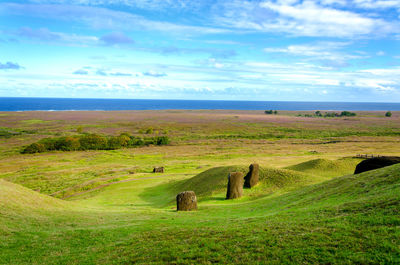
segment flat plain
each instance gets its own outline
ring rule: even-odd
[[[212,264],[283,264],[315,263],[334,264],[400,264],[400,166],[396,165],[353,176],[355,166],[362,160],[358,154],[400,156],[400,112],[393,112],[392,117],[385,117],[385,112],[358,112],[356,117],[303,117],[314,112],[297,112],[281,111],[276,115],[267,115],[262,111],[194,110],[162,110],[156,111],[79,111],[45,112],[0,112],[0,264]],[[33,154],[20,154],[23,147],[44,138],[88,134],[115,135],[126,133],[135,136],[169,136],[170,144],[163,146],[149,146],[111,150],[71,151],[55,151]],[[260,165],[260,184],[251,189],[245,189],[243,198],[225,201],[228,172],[240,171],[246,173],[250,164],[255,162]],[[184,190],[194,190],[199,199],[198,211],[176,212],[175,195]],[[165,166],[165,173],[151,173],[156,166]]]

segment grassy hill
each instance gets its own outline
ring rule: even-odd
[[[340,176],[354,173],[354,168],[355,170],[356,165],[362,161],[362,159],[354,158],[343,158],[336,160],[332,160],[319,158],[319,159],[310,160],[299,164],[287,167],[285,168],[287,169],[304,172],[305,173],[315,174],[316,175],[329,177]]]
[[[245,176],[248,171],[248,166],[223,166],[209,169],[191,178],[181,182],[174,186],[175,191],[190,190],[194,190],[200,201],[205,200],[221,200],[225,199],[227,184],[227,177],[230,172],[242,172]],[[244,197],[253,197],[264,196],[273,192],[278,191],[283,192],[298,187],[323,181],[325,178],[291,170],[270,168],[261,166],[259,173],[259,184],[255,187],[251,189],[244,189]]]
[[[272,264],[291,263],[325,263],[398,264],[400,260],[400,212],[400,164],[359,174],[334,178],[317,184],[313,184],[326,178],[289,170],[280,170],[261,167],[261,183],[255,191],[247,190],[243,199],[224,202],[223,197],[228,171],[246,171],[247,167],[223,167],[213,168],[190,178],[182,177],[179,181],[172,177],[140,180],[115,184],[86,196],[77,197],[72,203],[40,194],[18,185],[0,180],[0,264],[132,264],[182,264],[233,263],[245,264],[268,263]],[[175,191],[194,188],[200,197],[199,212],[175,212],[173,204],[163,204],[162,201],[174,199]],[[324,164],[312,162],[304,164]],[[310,166],[307,170],[317,170]]]

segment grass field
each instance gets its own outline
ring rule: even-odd
[[[297,112],[282,112],[278,115],[266,115],[259,111],[170,111],[80,112],[40,112],[0,113],[0,264],[232,264],[297,264],[301,263],[346,264],[400,264],[400,164],[353,176],[354,168],[362,160],[353,157],[357,154],[400,155],[400,113],[394,112],[392,118],[385,118],[381,112],[358,112],[355,118],[313,118],[297,117]],[[19,154],[21,148],[43,138],[92,133],[117,135],[124,132],[140,136],[168,135],[172,142],[167,146],[152,146],[125,149],[94,151],[49,152],[37,154]],[[242,199],[225,200],[228,173],[234,171],[247,172],[249,164],[254,162],[260,163],[260,184],[251,189],[245,189]],[[183,190],[194,190],[198,196],[199,210],[194,212],[176,212],[175,195]],[[154,166],[165,166],[165,174],[151,173]],[[151,134],[145,133],[149,127],[153,129]]]

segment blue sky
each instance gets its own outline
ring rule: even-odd
[[[324,0],[312,1],[290,0],[267,0],[263,1],[153,0],[32,0],[28,1],[0,1],[0,96],[7,97],[141,98],[168,99],[284,100],[311,101],[347,101],[400,102],[400,0]]]

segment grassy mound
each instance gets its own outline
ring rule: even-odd
[[[15,230],[17,230],[28,225],[34,226],[40,223],[44,223],[52,219],[56,215],[74,207],[71,203],[64,201],[45,195],[39,193],[19,185],[0,179],[0,234],[2,232],[6,233]]]
[[[281,264],[318,264],[322,263],[339,264],[397,264],[400,260],[400,251],[398,247],[400,240],[399,226],[400,184],[400,164],[356,175],[348,175],[318,184],[304,187],[277,197],[267,197],[244,204],[238,203],[226,205],[210,205],[196,213],[182,214],[166,227],[145,232],[118,246],[118,254],[111,257],[126,263],[142,263],[149,262],[191,264],[208,264],[211,259],[213,263],[228,264],[234,262],[242,264],[258,264],[262,263]],[[135,252],[131,250],[139,248],[145,251]],[[189,244],[191,251],[186,251]]]
[[[65,207],[68,205],[68,202],[64,201],[45,195],[41,194],[30,189],[24,187],[20,185],[16,184],[0,179],[0,216],[3,211],[15,210],[28,211],[51,209]]]
[[[340,176],[348,174],[353,174],[354,170],[356,166],[361,160],[356,158],[344,158],[336,160],[320,159],[315,159],[291,166],[285,168],[291,170],[299,171],[312,174],[321,176],[330,177]]]
[[[354,175],[347,175],[317,184],[299,188],[278,196],[265,196],[245,203],[235,200],[223,205],[212,202],[201,203],[197,212],[177,212],[173,209],[158,209],[134,203],[133,198],[125,195],[141,191],[152,183],[148,180],[146,186],[133,183],[121,183],[114,191],[119,201],[103,192],[96,195],[105,205],[97,211],[82,211],[74,215],[72,211],[65,211],[63,219],[57,219],[69,203],[39,194],[17,185],[1,181],[0,198],[1,205],[0,228],[0,259],[6,264],[134,264],[207,264],[211,262],[221,264],[239,263],[244,264],[258,264],[262,263],[289,264],[398,264],[400,260],[399,206],[400,202],[400,164]],[[210,191],[224,190],[227,173],[234,170],[247,170],[247,166],[213,168],[180,183],[181,187],[198,188],[197,193],[207,197]],[[263,187],[272,186],[277,190],[296,186],[311,181],[307,175],[293,171],[262,168],[260,175]],[[37,217],[34,224],[28,226],[24,225],[27,216],[31,216],[34,211],[44,211],[49,220]],[[25,209],[18,218],[10,218],[10,211],[13,207]],[[3,217],[10,220],[11,231],[4,233]],[[203,184],[207,180],[216,186],[212,187]]]
[[[227,184],[227,177],[230,172],[241,172],[245,175],[248,171],[248,166],[226,166],[224,167],[218,167],[207,170],[191,178],[180,183],[175,187],[176,191],[194,190],[199,199],[209,198],[215,195],[222,196],[226,192]],[[261,165],[259,173],[259,184],[255,187],[251,189],[245,189],[244,196],[257,196],[264,195],[279,189],[287,190],[292,188],[314,183],[319,182],[319,177],[307,175],[303,173],[286,169],[278,169],[263,167]]]

